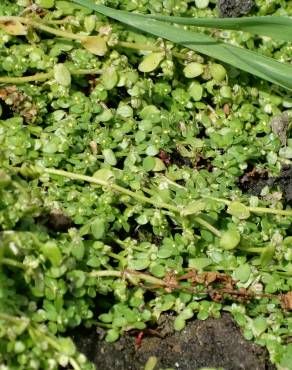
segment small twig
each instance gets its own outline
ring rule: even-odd
[[[278,215],[288,216],[292,216],[292,210],[283,210],[270,208],[264,207],[254,207],[246,206],[245,204],[245,206],[250,212],[255,213],[268,213]],[[206,195],[201,195],[201,197],[208,199],[213,200],[220,203],[223,203],[228,206],[233,202],[226,199],[224,199]]]
[[[92,271],[88,274],[91,277],[110,277],[125,278],[129,279],[133,278],[137,278],[140,280],[153,284],[160,286],[160,287],[167,286],[167,283],[163,280],[147,274],[132,270],[117,271],[115,270],[103,270],[99,271],[96,270]]]
[[[28,325],[30,321],[28,318],[24,317],[19,317],[10,315],[6,313],[0,312],[0,320],[2,320],[12,322],[17,324],[22,323],[26,323],[24,324]]]

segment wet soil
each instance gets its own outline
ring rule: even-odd
[[[226,370],[271,370],[276,368],[270,362],[266,349],[244,339],[239,329],[229,314],[223,313],[220,319],[210,318],[204,321],[196,320],[190,321],[184,330],[179,333],[172,330],[172,316],[163,316],[159,331],[160,337],[156,335],[144,335],[139,347],[136,343],[135,336],[128,334],[124,335],[120,340],[114,343],[107,343],[102,340],[104,333],[99,329],[86,329],[75,331],[72,336],[80,351],[84,353],[96,366],[96,370],[142,370],[150,356],[156,356],[158,360],[155,369],[197,370],[205,367],[222,368]]]

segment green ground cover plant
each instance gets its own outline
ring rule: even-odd
[[[277,182],[292,163],[292,138],[289,130],[292,112],[291,27],[292,3],[284,0],[256,1],[250,16],[239,19],[219,19],[215,1],[177,1],[116,0],[95,4],[91,1],[25,0],[12,1],[2,0],[0,7],[0,358],[0,370],[20,369],[94,369],[93,365],[76,348],[67,331],[78,326],[100,326],[107,329],[106,341],[115,341],[125,332],[153,327],[163,312],[175,312],[174,328],[181,331],[192,317],[204,320],[211,316],[218,317],[223,310],[231,313],[247,339],[267,347],[272,362],[281,370],[291,369],[292,359],[291,331],[292,323],[292,239],[291,230],[292,212],[288,188]],[[260,190],[247,193],[244,183],[267,180]]]

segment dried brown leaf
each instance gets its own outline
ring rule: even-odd
[[[25,35],[27,34],[27,27],[20,22],[18,21],[11,21],[7,22],[0,22],[0,28],[10,35],[16,36]]]
[[[18,90],[16,86],[7,86],[7,87],[0,89],[0,99],[4,101],[8,105],[10,106],[13,111],[19,114],[24,118],[26,122],[33,122],[36,117],[37,113],[36,105],[32,102],[30,97],[26,95],[22,92]]]
[[[285,146],[287,142],[287,133],[289,125],[289,119],[288,112],[285,112],[279,116],[274,117],[271,121],[271,127],[274,134],[280,138],[281,144]]]
[[[292,310],[292,291],[289,292],[285,294],[282,294],[280,297],[282,308],[286,310]]]
[[[164,281],[167,285],[168,286],[164,289],[168,292],[171,292],[172,290],[177,288],[178,286],[178,282],[176,277],[174,273],[172,272],[168,272],[165,277],[164,280]]]

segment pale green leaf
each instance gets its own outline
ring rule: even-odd
[[[189,268],[194,268],[201,271],[202,270],[206,267],[212,264],[212,260],[210,258],[204,257],[199,257],[195,258],[190,258],[189,261]]]
[[[71,82],[71,76],[70,72],[67,67],[63,64],[61,63],[59,63],[54,66],[54,76],[55,80],[61,85],[64,86],[70,86]]]
[[[260,336],[267,328],[268,326],[267,320],[265,317],[261,316],[259,316],[252,321],[251,328],[254,335],[256,337]]]
[[[104,56],[107,51],[107,46],[106,42],[102,37],[98,36],[88,36],[81,41],[81,43],[83,46],[85,48],[93,54],[97,55],[98,56]]]
[[[241,265],[234,271],[234,275],[235,279],[240,281],[240,282],[244,283],[249,279],[251,271],[249,265],[246,263]]]
[[[129,261],[128,266],[130,269],[135,270],[143,270],[147,268],[149,266],[150,262],[149,258],[139,258],[137,259],[133,259]]]
[[[110,180],[110,179],[115,177],[113,172],[111,170],[104,168],[98,170],[94,173],[93,177],[99,180],[106,182]]]
[[[248,207],[241,203],[236,201],[232,202],[231,202],[228,207],[227,212],[233,216],[234,216],[240,219],[245,219],[249,218],[250,214]]]
[[[271,262],[275,253],[275,249],[276,249],[274,245],[269,245],[269,246],[265,248],[265,250],[261,253],[260,262],[262,267],[264,267],[268,266]]]
[[[105,230],[105,223],[103,219],[101,218],[96,218],[91,224],[91,231],[95,239],[99,240],[104,236]]]
[[[104,149],[102,152],[102,153],[104,156],[104,158],[105,162],[112,166],[115,166],[117,164],[117,160],[113,151],[111,150],[113,149]]]
[[[204,210],[206,207],[206,206],[205,202],[201,200],[197,200],[197,201],[190,202],[188,206],[184,207],[182,211],[180,212],[182,216],[185,216],[193,214],[197,214]]]
[[[162,171],[166,169],[166,167],[163,161],[159,158],[154,158],[155,162],[155,164],[153,170],[155,172],[157,172]]]
[[[190,62],[192,63],[187,64],[184,69],[183,72],[186,78],[194,78],[200,75],[204,72],[204,65],[200,63],[194,62]]]
[[[222,234],[220,241],[220,246],[224,249],[228,250],[233,249],[239,244],[240,240],[240,235],[238,231],[236,230],[228,230]]]
[[[145,57],[138,67],[139,71],[147,73],[148,72],[150,72],[156,69],[164,58],[165,54],[161,52],[153,52]]]

